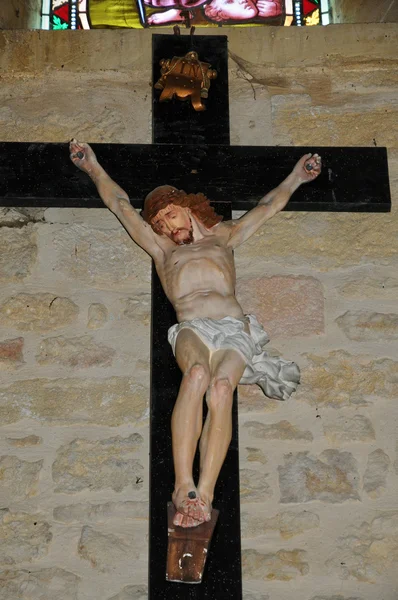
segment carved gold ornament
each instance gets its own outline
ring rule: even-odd
[[[197,111],[202,111],[206,109],[205,105],[202,103],[201,98],[207,98],[210,86],[211,79],[215,79],[217,75],[216,70],[210,68],[211,64],[199,61],[198,54],[194,51],[190,51],[183,57],[174,57],[171,59],[163,59],[160,61],[161,69],[161,76],[154,88],[162,90],[160,97],[160,102],[171,100],[175,96],[180,100],[184,100],[190,97],[193,108]]]

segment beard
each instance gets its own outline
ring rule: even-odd
[[[189,229],[191,230],[181,229],[177,230],[176,234],[173,235],[173,240],[176,244],[181,245],[188,245],[193,243],[194,241],[193,232],[193,228]],[[177,235],[181,232],[186,232],[185,238],[181,238]]]

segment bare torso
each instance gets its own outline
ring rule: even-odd
[[[207,317],[215,319],[220,319],[227,316],[244,319],[243,311],[235,297],[235,284],[236,278],[233,251],[227,244],[228,239],[224,225],[220,224],[209,230],[202,231],[203,237],[188,245],[178,245],[171,242],[164,247],[164,256],[163,261],[156,261],[156,268],[166,294],[175,309],[178,322]]]
[[[256,207],[247,212],[241,219],[220,223],[207,230],[189,207],[173,203],[172,199],[177,190],[171,186],[160,186],[148,195],[146,200],[171,200],[145,222],[131,205],[126,192],[115,183],[98,163],[92,149],[87,145],[71,140],[70,147],[72,161],[93,180],[105,204],[117,217],[137,244],[153,258],[165,292],[175,309],[179,322],[199,318],[214,318],[235,317],[245,322],[245,331],[249,334],[249,326],[235,297],[235,270],[233,250],[252,236],[262,224],[285,207],[291,195],[301,184],[316,178],[322,169],[319,155],[304,155],[287,178],[276,188],[264,196]],[[204,352],[203,343],[195,335],[179,333],[176,345],[176,358],[183,374],[171,421],[175,478],[175,487],[172,499],[176,509],[173,525],[185,527],[195,527],[210,520],[215,485],[230,443],[232,432],[232,394],[244,371],[245,361],[241,353],[231,348],[218,352]],[[200,464],[200,477],[196,487],[192,469],[199,436]],[[202,428],[203,396],[205,392],[208,409],[205,423]],[[166,19],[175,18],[178,11],[168,10],[160,14]],[[291,381],[290,391],[297,385],[297,374]],[[206,223],[215,222],[207,216]],[[272,3],[262,0],[264,6]]]

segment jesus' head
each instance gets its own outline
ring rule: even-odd
[[[219,223],[223,218],[216,214],[209,201],[203,194],[187,194],[182,190],[178,190],[172,186],[168,185],[164,185],[156,188],[145,197],[144,208],[142,214],[143,219],[148,222],[157,234],[166,236],[178,245],[193,243],[193,229],[191,215],[208,229]]]

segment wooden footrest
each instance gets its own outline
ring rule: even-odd
[[[168,520],[168,548],[167,559],[166,580],[172,582],[179,582],[195,584],[201,583],[212,536],[219,514],[218,510],[212,508],[212,513],[211,520],[196,527],[185,528],[173,525],[173,520],[176,510],[172,502],[169,502],[167,506]]]

